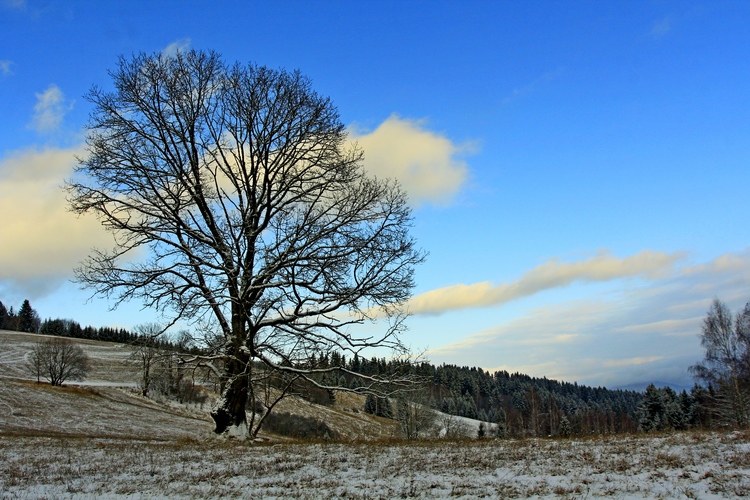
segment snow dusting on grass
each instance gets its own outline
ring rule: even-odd
[[[163,442],[101,439],[0,437],[0,486],[6,498],[174,497],[179,498],[337,498],[364,499],[416,497],[437,498],[732,498],[750,495],[750,435],[743,433],[683,433],[654,437],[612,437],[582,440],[493,440],[449,442],[355,444],[245,444],[218,439]]]
[[[144,398],[132,387],[135,380],[127,346],[89,341],[80,341],[96,366],[86,383],[55,387],[29,380],[25,357],[38,336],[0,331],[0,482],[0,498],[40,499],[139,498],[307,498],[382,499],[416,497],[427,498],[733,498],[750,496],[750,432],[689,432],[652,436],[614,436],[573,440],[531,439],[398,442],[390,439],[397,434],[396,422],[363,413],[364,397],[338,393],[334,406],[323,407],[295,397],[282,401],[277,410],[323,421],[350,443],[303,443],[267,434],[261,444],[214,437],[207,407]],[[459,420],[465,435],[476,436],[478,421]]]

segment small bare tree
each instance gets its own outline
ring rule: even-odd
[[[741,427],[750,424],[750,303],[734,317],[727,305],[715,298],[702,325],[701,344],[705,350],[705,359],[700,363],[690,367],[690,371],[697,380],[710,384],[718,390],[717,399],[720,403],[719,414],[726,420]]]
[[[30,354],[27,366],[31,374],[37,377],[37,382],[42,376],[54,386],[60,386],[67,380],[84,380],[90,370],[89,358],[78,344],[66,338],[51,338],[35,344]]]
[[[397,413],[396,418],[400,425],[403,436],[409,440],[423,438],[434,430],[437,414],[430,406],[429,401],[429,395],[425,387],[418,386],[408,390],[400,391],[397,398]]]
[[[154,322],[135,326],[135,332],[138,336],[137,340],[133,343],[133,352],[130,359],[138,366],[139,374],[139,387],[143,396],[148,396],[151,388],[155,368],[158,360],[162,353],[158,345],[158,337],[165,331],[162,327]]]
[[[437,419],[438,435],[447,439],[461,439],[470,436],[471,432],[470,428],[460,417],[444,413],[439,413]]]

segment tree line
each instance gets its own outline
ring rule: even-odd
[[[30,301],[26,298],[16,314],[13,307],[8,310],[0,300],[0,329],[29,333],[35,333],[43,335],[129,344],[136,344],[142,340],[143,334],[138,332],[132,332],[125,328],[84,326],[72,319],[52,318],[41,320],[36,310],[31,306]],[[196,349],[179,337],[174,340],[166,336],[161,336],[152,340],[158,348],[168,350],[190,352]]]
[[[658,388],[650,384],[644,392],[607,389],[501,371],[491,373],[480,368],[442,364],[438,366],[426,362],[414,363],[395,358],[350,356],[334,351],[311,356],[294,368],[319,371],[314,380],[321,386],[357,391],[362,388],[362,376],[383,379],[395,376],[409,376],[423,383],[395,398],[368,393],[363,410],[377,416],[396,419],[410,427],[419,427],[418,408],[431,408],[444,414],[495,423],[494,431],[497,436],[560,436],[736,427],[746,427],[750,422],[750,303],[735,316],[720,300],[715,300],[704,319],[700,339],[705,351],[705,360],[689,368],[697,382],[691,390],[678,392],[668,387]],[[182,380],[177,361],[178,352],[199,357],[211,348],[191,341],[186,332],[176,341],[163,337],[157,325],[148,325],[133,332],[120,328],[81,326],[78,322],[68,319],[47,319],[42,321],[27,299],[16,312],[0,303],[0,325],[4,329],[55,336],[132,344],[145,369],[142,387],[144,396],[163,372],[168,374],[166,392],[175,392]],[[334,391],[321,389],[314,384],[298,384],[292,388],[296,393],[322,404],[330,404],[335,398]],[[35,351],[39,375],[38,360],[46,357]],[[268,383],[281,386],[284,382],[280,379]]]

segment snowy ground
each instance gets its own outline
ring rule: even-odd
[[[146,498],[163,497],[186,498],[340,498],[361,499],[419,497],[442,498],[734,498],[750,495],[750,435],[738,433],[687,433],[644,438],[619,437],[585,440],[493,440],[407,444],[292,444],[254,445],[217,439],[162,442],[139,442],[128,440],[0,437],[0,487],[4,498]]]
[[[299,399],[285,400],[278,410],[323,419],[345,439],[371,439],[372,443],[340,444],[289,443],[277,437],[260,445],[214,437],[207,408],[144,399],[132,388],[135,378],[127,347],[83,340],[83,345],[96,364],[86,386],[53,387],[30,380],[23,360],[38,337],[8,332],[0,333],[0,498],[51,498],[325,498],[371,499],[412,497],[435,498],[733,498],[750,496],[750,432],[690,433],[644,437],[623,436],[572,440],[477,440],[397,443],[390,440],[395,434],[395,422],[362,413],[363,397],[341,393],[333,407],[321,407]],[[475,436],[478,422],[460,420],[468,435]]]

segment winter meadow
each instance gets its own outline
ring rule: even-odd
[[[4,499],[278,498],[363,499],[420,498],[712,499],[750,497],[750,252],[743,223],[749,209],[750,3],[743,1],[664,0],[631,2],[521,1],[111,2],[0,0],[0,496]]]

